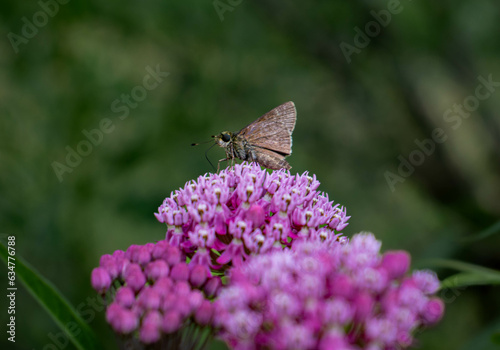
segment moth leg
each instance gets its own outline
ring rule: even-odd
[[[226,159],[222,159],[218,161],[217,173],[219,172],[220,168],[220,163],[224,161],[226,161],[230,159],[234,160],[234,158],[224,158]]]
[[[249,153],[248,157],[248,161],[251,162],[257,162],[258,164],[258,158],[256,153],[254,149],[252,148]]]

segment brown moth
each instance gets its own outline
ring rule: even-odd
[[[290,169],[291,167],[285,158],[291,154],[292,140],[291,136],[295,126],[296,120],[296,111],[294,103],[290,101],[279,106],[270,111],[239,131],[235,133],[224,131],[213,137],[218,145],[226,150],[226,158],[219,160],[218,167],[218,171],[221,162],[229,160],[234,161],[235,158],[251,162],[256,162],[265,167],[271,169]]]

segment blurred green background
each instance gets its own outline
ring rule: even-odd
[[[96,296],[88,277],[102,254],[164,238],[165,227],[152,216],[166,196],[189,180],[212,170],[204,156],[205,146],[190,147],[190,143],[208,140],[210,136],[223,130],[236,131],[283,102],[294,101],[298,112],[291,162],[293,172],[315,173],[330,198],[345,205],[351,218],[346,234],[371,230],[383,243],[383,249],[405,249],[411,252],[415,266],[423,267],[425,258],[451,258],[500,269],[500,235],[473,241],[463,241],[494,225],[500,217],[500,87],[492,85],[487,99],[473,100],[481,78],[500,82],[500,7],[496,0],[462,1],[301,1],[279,2],[266,0],[176,1],[70,1],[65,4],[45,0],[45,5],[35,1],[3,2],[0,6],[0,157],[0,234],[17,236],[17,252],[53,283],[75,307]],[[490,349],[490,335],[500,331],[500,288],[487,286],[448,291],[446,316],[438,326],[421,334],[420,349]],[[53,349],[50,335],[61,331],[29,294],[21,289],[17,298],[17,349]],[[448,138],[427,155],[408,177],[397,172],[402,157],[407,160],[418,147],[414,140],[430,139],[435,128],[441,128]],[[98,332],[106,348],[114,347],[114,338],[100,312],[91,317],[90,326]],[[109,123],[107,132],[89,151],[81,142],[88,139],[83,132],[99,128],[101,123]],[[57,177],[53,162],[67,165],[68,148],[79,149],[87,154]],[[149,68],[170,74],[149,91],[141,88]],[[472,111],[465,117],[446,111],[466,102]],[[0,322],[5,326],[7,298],[0,298]],[[213,163],[224,156],[223,150],[215,148],[208,153]],[[387,172],[400,176],[392,191],[386,179]],[[0,348],[13,348],[2,332]],[[0,267],[2,287],[6,287],[6,268]],[[123,95],[133,95],[129,107],[120,101]],[[361,37],[367,25],[372,37]],[[441,279],[452,271],[438,270]],[[372,24],[377,16],[386,26]],[[389,8],[397,13],[385,17]]]

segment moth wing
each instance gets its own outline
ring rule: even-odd
[[[250,145],[274,151],[284,155],[290,155],[292,152],[292,133],[294,129],[296,121],[296,111],[294,103],[290,101],[279,106],[268,112],[238,132],[238,136],[244,137]]]
[[[279,153],[270,150],[265,148],[256,147],[252,150],[254,151],[254,155],[256,159],[253,159],[261,165],[269,169],[278,170],[283,168],[287,170],[292,169],[288,162],[284,158],[286,157]]]

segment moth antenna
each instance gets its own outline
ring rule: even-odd
[[[196,146],[201,144],[210,143],[208,142],[213,142],[212,140],[208,140],[208,141],[197,143],[192,143],[191,146]]]

